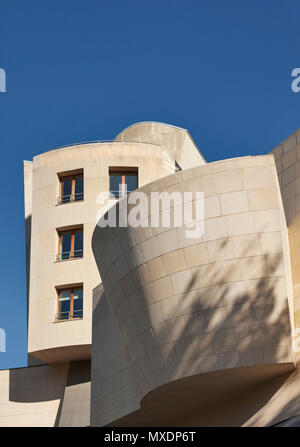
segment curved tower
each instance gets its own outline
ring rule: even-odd
[[[31,225],[30,274],[29,283],[28,351],[31,356],[48,363],[85,359],[90,358],[92,323],[92,290],[101,282],[91,248],[91,239],[97,220],[97,214],[101,204],[101,194],[110,192],[109,202],[114,203],[124,192],[126,186],[128,192],[175,171],[176,154],[168,144],[149,141],[143,142],[136,138],[109,142],[98,142],[73,145],[48,151],[35,157],[32,163],[25,162],[26,219],[30,215]],[[193,159],[202,164],[203,159],[194,144],[190,150],[195,153]],[[167,127],[172,130],[172,126],[162,125],[163,129]],[[119,192],[118,184],[122,185]],[[187,131],[180,130],[183,134]]]

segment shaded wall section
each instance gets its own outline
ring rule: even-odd
[[[61,364],[54,366],[40,366],[0,371],[0,426],[54,426],[55,421],[60,402],[63,396],[67,378],[68,370],[68,364]]]
[[[129,366],[129,361],[128,352],[121,340],[120,336],[120,332],[111,312],[102,284],[101,284],[94,290],[93,305],[92,357],[91,408],[91,426],[98,426],[100,420],[102,425],[104,425],[112,420],[118,419],[125,414],[133,412],[139,408],[139,402]]]
[[[141,403],[141,409],[124,417],[112,422],[109,426],[146,426],[199,427],[258,426],[271,425],[286,418],[286,401],[281,406],[281,401],[273,398],[285,387],[285,383],[291,375],[292,364],[274,364],[226,369],[190,376],[163,385],[147,394]],[[298,407],[291,405],[292,411],[296,414],[300,407],[298,398]],[[274,401],[275,405],[268,406],[270,401]],[[293,398],[297,398],[294,390]]]
[[[54,365],[36,366],[24,368],[0,371],[0,427],[10,426],[15,427],[21,426],[30,427],[45,426],[49,427],[60,426],[90,426],[90,361],[82,361],[78,362],[64,363]]]
[[[90,425],[90,409],[91,377],[91,362],[89,360],[85,361],[70,362],[70,364],[67,382],[65,389],[64,394],[57,416],[56,425],[62,427],[82,427]]]
[[[274,149],[272,152],[274,154],[280,185],[288,230],[290,250],[291,268],[293,284],[293,288],[295,315],[295,327],[296,343],[297,359],[299,359],[300,349],[300,129],[291,135]]]

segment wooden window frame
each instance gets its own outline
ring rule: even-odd
[[[137,178],[137,190],[139,186],[139,172],[138,167],[109,167],[109,192],[111,192],[110,187],[110,178],[111,174],[116,174],[121,176],[122,182],[121,194],[122,194],[119,198],[124,197],[125,193],[125,178],[126,174],[133,173],[135,173]]]
[[[79,286],[57,288],[57,309],[55,321],[57,322],[61,322],[66,321],[83,319],[83,308],[82,311],[82,316],[80,317],[74,317],[73,313],[74,311],[74,291],[78,290],[82,290],[82,295],[83,293],[83,285],[79,285]],[[60,292],[70,291],[71,292],[70,299],[70,305],[69,318],[67,319],[63,319],[59,318],[60,313],[59,310],[59,302]]]
[[[58,237],[58,252],[56,260],[57,262],[61,262],[67,260],[82,259],[83,257],[83,246],[82,249],[82,256],[74,256],[75,234],[79,232],[82,232],[83,241],[84,243],[84,232],[83,225],[79,227],[62,229],[57,229]],[[62,258],[62,237],[67,234],[71,234],[71,246],[70,257],[65,259]]]
[[[83,201],[84,199],[84,188],[82,195],[83,195],[82,199],[75,200],[75,181],[77,177],[82,177],[84,183],[84,172],[82,168],[82,170],[70,171],[62,173],[57,174],[59,179],[59,191],[58,204],[72,203],[78,201]],[[69,180],[69,179],[72,181],[71,188],[70,200],[65,202],[63,201],[63,197],[69,197],[67,196],[62,196],[62,183],[67,180]]]

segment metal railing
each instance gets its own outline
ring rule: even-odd
[[[58,197],[57,202],[57,204],[68,203],[78,201],[82,201],[84,198],[84,193],[82,192],[80,193],[78,193],[67,195],[62,196]]]
[[[79,310],[68,311],[56,313],[55,317],[55,321],[61,321],[78,319],[82,319],[83,317],[83,309]]]
[[[85,141],[77,142],[65,145],[58,146],[44,151],[45,152],[50,152],[50,151],[62,149],[70,147],[83,145],[96,144],[114,143],[117,144],[123,143],[128,144],[128,143],[141,144],[146,144],[156,146],[158,147],[161,146],[159,143],[147,142],[132,140],[119,140],[113,139],[115,140],[97,140]]]
[[[64,260],[68,260],[72,259],[81,258],[83,257],[83,249],[79,249],[81,250],[77,250],[71,251],[58,253],[56,257],[56,261],[59,262]]]
[[[110,190],[109,193],[109,198],[112,199],[119,199],[123,197],[125,197],[125,195],[127,195],[136,190],[137,189],[128,190],[127,188],[126,191],[114,190]]]

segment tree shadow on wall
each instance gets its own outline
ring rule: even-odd
[[[161,301],[150,285],[166,277],[171,283],[171,276],[163,272],[154,280],[147,276],[147,261],[142,278],[136,267],[140,262],[139,249],[140,242],[149,239],[154,245],[158,236],[152,229],[145,240],[139,232],[145,231],[139,228],[96,228],[93,239],[93,251],[110,305],[126,349],[134,383],[141,401],[142,412],[150,417],[152,424],[161,425],[161,406],[167,413],[163,419],[164,424],[193,420],[196,425],[211,425],[212,416],[216,425],[224,419],[224,407],[218,416],[218,407],[221,402],[231,402],[231,412],[226,418],[226,425],[241,425],[262,408],[267,403],[293,370],[291,362],[291,329],[286,290],[284,283],[284,274],[280,272],[282,257],[277,255],[264,255],[261,268],[256,265],[258,258],[251,256],[251,243],[241,253],[244,271],[247,271],[247,261],[255,279],[234,280],[236,272],[240,267],[239,259],[221,259],[226,250],[229,239],[225,238],[219,248],[218,260],[210,263],[212,268],[206,268],[205,287],[200,286],[203,278],[202,266],[190,269],[191,275],[180,294],[174,293]],[[165,394],[168,406],[162,405],[162,400],[149,397],[169,387],[169,393]],[[189,408],[183,406],[182,411],[177,411],[181,401],[169,397],[184,394],[186,389],[190,394],[182,398],[182,402],[189,403]],[[119,275],[122,262],[127,264],[126,271],[115,284],[113,278],[117,270]],[[186,387],[184,382],[195,376],[201,379],[195,381],[192,388]],[[128,423],[127,418],[113,422],[115,426]],[[231,378],[225,379],[223,372],[228,370]],[[265,365],[258,374],[257,365]],[[167,317],[163,309],[164,304],[168,308]],[[146,424],[143,416],[140,423]],[[212,383],[208,376],[215,378]],[[154,408],[158,416],[156,420]]]

